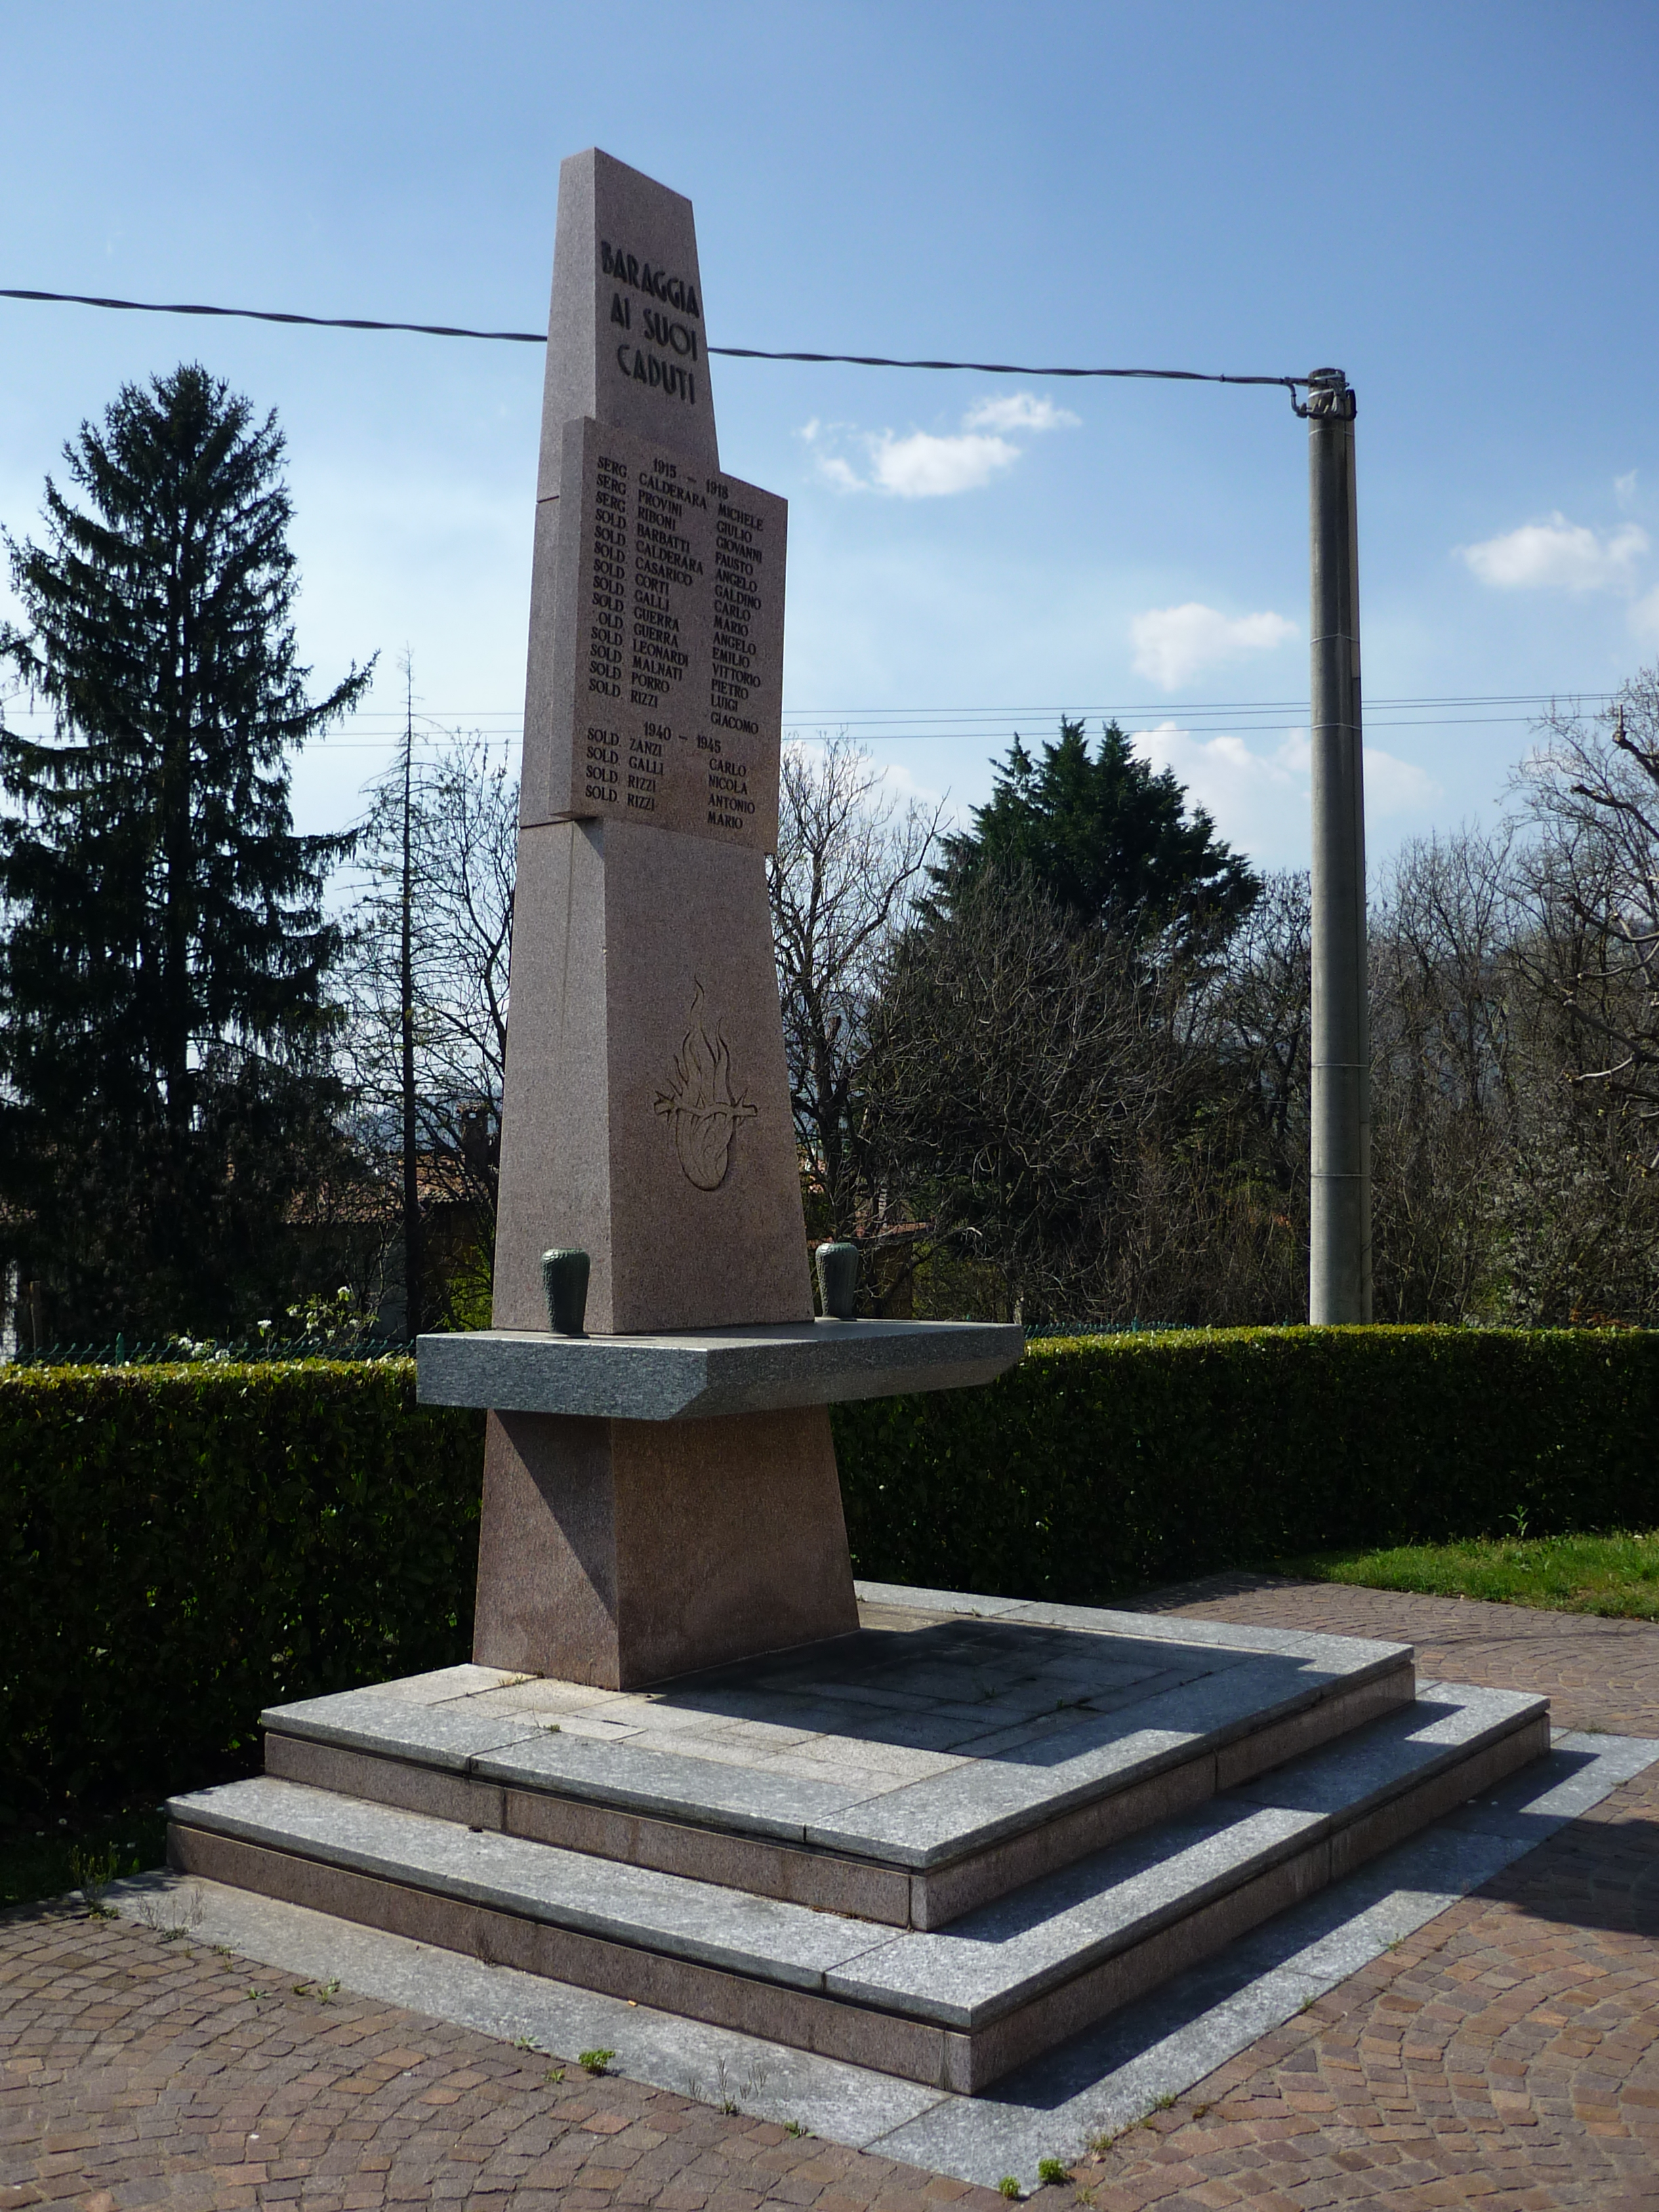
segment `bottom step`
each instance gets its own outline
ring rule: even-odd
[[[1549,1749],[1547,1702],[1507,1692],[1429,1684],[1413,1706],[928,1933],[893,1928],[266,1778],[173,1800],[170,1856],[181,1869],[446,1948],[960,2093],[972,2094],[1495,1784]]]

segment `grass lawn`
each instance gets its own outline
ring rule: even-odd
[[[41,1829],[23,1826],[0,1826],[0,1908],[58,1896],[80,1887],[84,1875],[99,1883],[161,1866],[166,1858],[166,1823],[158,1808],[151,1807],[71,1824],[56,1823]]]
[[[1272,1571],[1310,1579],[1640,1620],[1659,1620],[1659,1534],[1481,1540],[1365,1552],[1322,1553],[1274,1561]]]

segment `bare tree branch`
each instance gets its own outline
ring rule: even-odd
[[[884,790],[884,772],[843,734],[821,748],[792,744],[783,755],[778,846],[769,878],[793,1108],[819,1229],[831,1236],[870,1239],[879,1231],[867,1180],[862,1176],[852,1107],[868,1047],[869,1019],[884,957],[905,919],[937,838],[944,807],[900,803]]]

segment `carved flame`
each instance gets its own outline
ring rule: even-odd
[[[703,1024],[704,992],[700,981],[696,981],[689,1027],[674,1064],[673,1085],[656,1097],[655,1112],[671,1120],[676,1151],[684,1173],[696,1188],[710,1192],[719,1188],[729,1170],[732,1144],[738,1123],[757,1115],[758,1108],[732,1092],[729,1050],[717,1027],[712,1040]]]

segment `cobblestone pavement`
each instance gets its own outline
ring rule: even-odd
[[[0,2208],[62,2202],[91,2211],[291,2205],[302,2212],[458,2202],[518,2212],[601,2212],[635,2203],[679,2212],[798,2206],[841,2212],[992,2207],[993,2193],[730,2114],[341,1991],[295,1990],[275,1972],[141,1927],[44,1906],[0,1919]],[[1075,2186],[1042,2192],[1055,2212],[1079,2200],[1102,2212],[1235,2205],[1525,2208],[1659,2206],[1659,1778],[1644,1775],[1146,2122],[1075,2168]],[[1252,1577],[1161,1594],[1157,1609],[1412,1639],[1423,1674],[1549,1692],[1560,1725],[1659,1735],[1659,1627]]]
[[[1492,2212],[1549,2212],[1552,2208],[1659,2206],[1659,1780],[1644,1775],[1355,1976],[1076,2171],[1077,2195],[1102,2212],[1251,2205],[1265,2212],[1351,2204],[1415,2209],[1476,2203]],[[1659,1627],[1345,1587],[1221,1577],[1159,1595],[1158,1610],[1415,1641],[1421,1674],[1547,1692],[1556,1702],[1557,1725],[1659,1735]]]
[[[1257,1576],[1219,1576],[1156,1593],[1138,1609],[1412,1642],[1417,1646],[1419,1677],[1531,1691],[1551,1697],[1553,1727],[1659,1737],[1659,1625],[1337,1584],[1287,1581]]]
[[[749,2212],[770,2204],[835,2212],[987,2212],[1001,2200],[982,2191],[641,2086],[369,2000],[294,1989],[274,1972],[124,1921],[93,1922],[63,1907],[27,1909],[0,1922],[0,2209],[63,2203],[95,2212],[153,2207],[203,2212],[291,2204],[299,2212],[377,2212],[380,2207],[454,2203],[525,2212],[605,2212],[613,2206],[653,2206],[660,2212]]]

